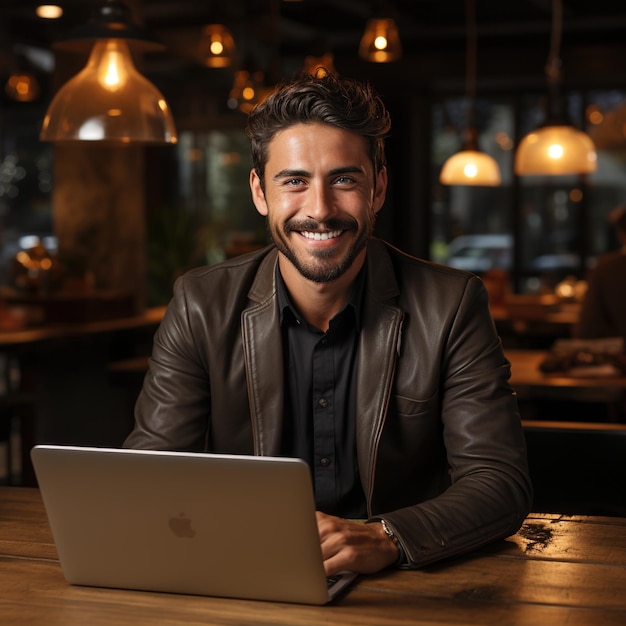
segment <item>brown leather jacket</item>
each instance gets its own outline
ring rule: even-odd
[[[367,273],[357,371],[357,446],[360,475],[371,517],[383,517],[399,536],[410,567],[417,567],[515,533],[528,513],[532,497],[523,432],[514,392],[508,383],[510,367],[505,358],[488,307],[487,293],[479,279],[470,274],[409,257],[376,238],[367,245]],[[272,247],[213,266],[190,271],[176,282],[173,299],[155,336],[150,368],[136,406],[136,426],[125,442],[125,447],[266,455],[279,454],[283,415],[283,364],[275,279],[277,251]]]

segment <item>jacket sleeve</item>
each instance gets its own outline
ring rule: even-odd
[[[532,488],[528,471],[525,442],[515,393],[509,384],[510,365],[505,358],[489,309],[487,293],[479,279],[471,277],[467,282],[457,309],[439,338],[441,345],[438,391],[440,412],[450,485],[439,495],[420,503],[377,516],[385,519],[400,539],[406,558],[406,566],[414,568],[477,548],[492,541],[510,536],[518,530],[530,509],[532,501]]]
[[[135,407],[135,427],[123,443],[124,447],[146,449],[193,451],[205,450],[210,415],[211,397],[207,366],[199,346],[203,343],[195,337],[189,317],[194,314],[194,306],[188,303],[185,291],[185,281],[183,277],[175,283],[173,298],[155,335],[149,369]]]

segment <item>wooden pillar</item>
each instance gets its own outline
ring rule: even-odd
[[[101,145],[96,142],[72,142],[55,145],[54,161],[53,211],[54,229],[59,244],[59,258],[67,277],[86,278],[85,288],[122,295],[134,294],[134,310],[139,311],[144,307],[145,280],[145,247],[144,148],[140,146],[123,146]]]
[[[145,148],[140,145],[105,145],[95,141],[57,143],[54,148],[53,185],[52,199],[54,232],[58,239],[59,257],[65,276],[74,284],[84,278],[84,287],[96,293],[104,291],[123,296],[132,294],[135,312],[140,312],[145,306],[146,260],[144,165]],[[83,56],[57,50],[54,80],[58,88],[81,69],[87,61],[90,45]],[[126,0],[136,22],[141,22],[141,0]],[[140,64],[142,59],[133,54],[135,62]]]

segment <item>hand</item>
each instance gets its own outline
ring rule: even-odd
[[[318,511],[316,515],[326,575],[330,576],[345,570],[364,574],[377,572],[395,563],[399,555],[398,549],[386,534],[380,523],[374,522],[367,524],[352,521],[328,515]]]

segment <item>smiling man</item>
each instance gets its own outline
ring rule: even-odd
[[[280,253],[279,262],[280,273],[296,306],[313,326],[326,330],[331,317],[345,304],[353,283],[364,264],[367,243],[373,234],[375,218],[384,201],[387,183],[386,170],[381,167],[377,173],[369,158],[365,139],[351,132],[318,122],[296,124],[276,133],[271,143],[267,163],[252,170],[250,178],[253,199],[258,211],[267,218],[271,236]]]
[[[125,442],[127,447],[300,457],[310,466],[318,512],[318,529],[328,575],[345,569],[367,574],[389,566],[418,567],[514,534],[529,511],[532,496],[521,424],[514,393],[508,383],[510,371],[489,312],[486,290],[475,275],[412,258],[373,236],[376,215],[383,206],[388,183],[383,144],[391,124],[383,103],[368,85],[330,75],[307,77],[280,86],[248,116],[253,159],[250,186],[255,207],[266,218],[274,245],[212,267],[190,271],[176,282],[173,298],[155,338],[150,368],[136,407],[136,426]]]

